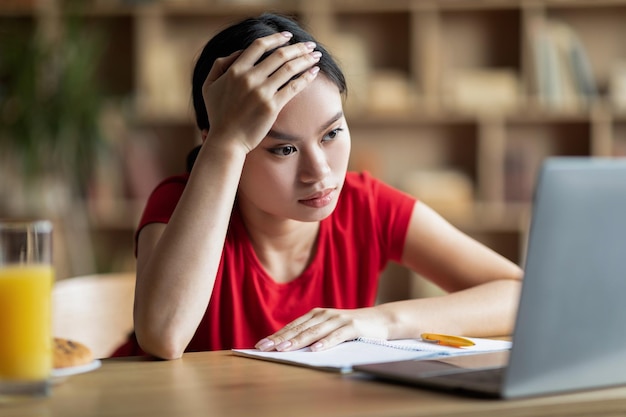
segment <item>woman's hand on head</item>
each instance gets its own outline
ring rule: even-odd
[[[203,85],[203,96],[211,127],[209,132],[210,140],[225,141],[229,143],[234,140],[248,152],[256,147],[267,134],[285,104],[312,82],[319,70],[315,65],[319,61],[320,53],[314,50],[315,44],[311,42],[286,45],[292,35],[284,32],[257,39],[246,49],[216,60]],[[258,62],[265,52],[275,49],[263,62]],[[211,146],[220,146],[215,143]]]
[[[327,349],[346,341],[361,337],[388,338],[388,331],[385,320],[376,308],[366,308],[346,310],[325,308],[316,308],[287,325],[276,333],[261,340],[254,346],[258,349],[264,351],[291,351],[310,346],[313,351],[319,351]]]

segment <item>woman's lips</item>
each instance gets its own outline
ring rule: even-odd
[[[334,189],[327,189],[325,191],[313,194],[305,199],[299,200],[299,202],[307,206],[315,208],[322,208],[328,205],[333,201],[334,195]]]

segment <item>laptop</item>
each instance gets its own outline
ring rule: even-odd
[[[507,399],[560,393],[626,384],[626,159],[571,157],[554,157],[544,160],[537,180],[524,270],[525,274],[510,351],[460,356],[447,359],[403,361],[355,366],[355,370],[379,379],[426,387]]]

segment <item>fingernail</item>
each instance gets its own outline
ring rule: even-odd
[[[293,34],[292,33],[287,31],[284,31],[280,33],[284,36],[284,37],[289,38],[293,37]]]
[[[277,351],[282,351],[287,349],[292,346],[292,343],[289,341],[284,341],[277,345],[276,348]]]
[[[305,42],[305,46],[309,49],[313,50],[317,46],[315,42],[310,41],[306,41],[308,42]]]
[[[310,56],[316,61],[317,61],[321,58],[322,54],[322,53],[318,51],[314,51],[310,53]]]
[[[269,350],[274,347],[274,342],[269,339],[265,338],[264,338],[257,343],[255,347],[261,351],[265,351]]]
[[[311,346],[311,350],[315,352],[321,350],[323,347],[324,346],[322,342],[317,342]]]
[[[317,66],[316,66],[309,68],[309,73],[312,75],[317,75],[317,74],[320,70],[321,69]]]

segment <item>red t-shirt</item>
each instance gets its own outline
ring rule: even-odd
[[[216,280],[207,310],[193,338],[186,351],[198,351],[253,347],[256,342],[278,330],[291,321],[316,307],[349,309],[373,306],[376,297],[379,276],[389,260],[400,261],[415,199],[375,179],[368,174],[348,173],[336,208],[329,217],[321,221],[316,252],[310,264],[300,276],[288,283],[276,283],[266,272],[257,258],[236,205],[233,211]],[[138,229],[150,223],[167,223],[185,187],[188,175],[169,178],[161,183],[150,196]],[[134,341],[116,352],[117,355],[140,354]]]

